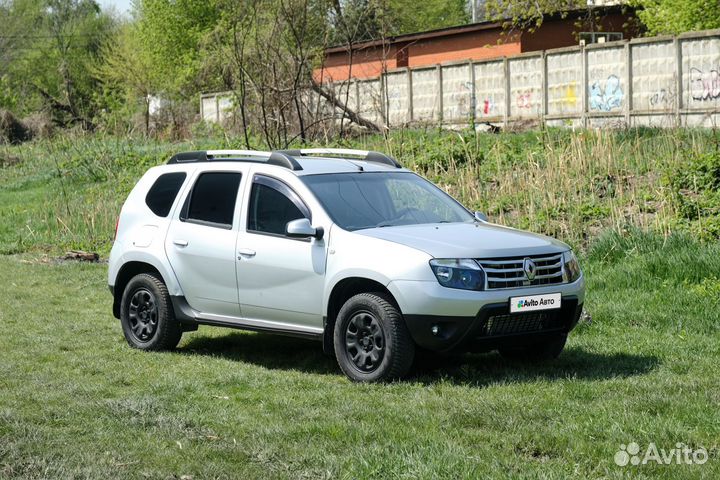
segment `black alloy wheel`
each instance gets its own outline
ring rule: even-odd
[[[131,298],[128,311],[130,328],[133,335],[139,342],[147,342],[154,336],[157,330],[158,318],[158,309],[155,297],[151,292],[144,288],[140,288],[134,292]]]
[[[147,351],[170,350],[177,346],[184,330],[175,317],[170,296],[166,286],[159,275],[153,272],[138,274],[130,280],[124,289],[120,307],[120,319],[123,333],[128,344],[132,347]]]
[[[347,351],[353,363],[361,372],[368,373],[376,370],[382,361],[385,353],[385,338],[383,330],[377,318],[371,313],[367,311],[360,311],[353,316],[348,323],[345,335]]]

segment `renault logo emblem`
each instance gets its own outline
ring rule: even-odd
[[[523,270],[527,278],[527,279],[531,281],[535,279],[537,267],[533,260],[529,258],[525,258],[523,262]]]

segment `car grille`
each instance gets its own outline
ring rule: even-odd
[[[500,289],[559,284],[563,283],[562,254],[537,256],[488,259],[479,259],[475,260],[484,268],[486,276],[488,289]],[[524,258],[531,258],[536,266],[536,277],[532,280],[528,279],[523,269]]]
[[[520,314],[506,314],[491,316],[487,318],[483,324],[478,336],[483,337],[490,337],[508,335],[513,335],[547,331],[559,329],[563,327],[563,319],[558,310],[551,312],[544,312]]]

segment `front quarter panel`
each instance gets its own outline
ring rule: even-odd
[[[370,279],[387,286],[393,280],[420,281],[435,280],[428,263],[432,256],[419,250],[396,243],[357,234],[343,230],[337,226],[333,225],[330,235],[327,266],[326,285],[323,307],[323,311],[327,311],[329,297],[334,286],[344,279],[354,277],[358,277]]]

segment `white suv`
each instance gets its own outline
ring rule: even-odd
[[[354,381],[375,381],[401,377],[409,371],[417,348],[438,352],[499,350],[506,358],[535,360],[553,358],[562,352],[568,333],[578,322],[584,298],[584,278],[569,246],[550,238],[488,223],[482,214],[470,212],[446,193],[382,153],[340,149],[312,149],[288,151],[207,151],[179,153],[165,165],[151,168],[134,187],[122,209],[110,258],[108,280],[114,299],[113,313],[120,321],[129,345],[145,350],[174,349],[184,331],[195,330],[202,324],[309,337],[321,341],[325,352],[335,355],[342,371]]]

